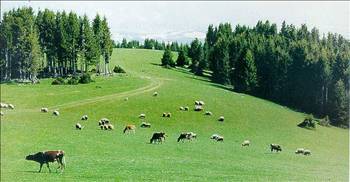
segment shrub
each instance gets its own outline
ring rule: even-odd
[[[65,84],[65,80],[63,78],[59,77],[54,80],[53,81],[51,84],[54,85],[64,85]]]
[[[304,120],[304,121],[297,125],[300,127],[305,128],[310,128],[312,129],[316,128],[316,123],[315,125],[314,119],[312,115],[307,115]]]
[[[91,75],[86,73],[85,73],[80,77],[79,82],[79,83],[84,84],[85,84],[89,83],[93,81],[91,78]]]
[[[118,65],[116,65],[113,70],[114,73],[126,73],[125,70]]]
[[[67,84],[73,85],[77,85],[79,82],[80,78],[78,76],[75,76],[71,77],[69,80],[68,78]]]
[[[326,126],[329,127],[330,125],[330,123],[328,115],[326,117],[320,120],[319,120],[318,124],[322,126]]]

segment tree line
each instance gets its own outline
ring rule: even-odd
[[[143,43],[137,40],[133,40],[127,41],[126,37],[125,39],[124,37],[121,42],[116,42],[118,43],[114,44],[114,48],[133,48],[146,49],[161,50],[165,50],[169,45],[170,50],[173,51],[180,51],[184,45],[185,46],[187,45],[185,44],[180,44],[176,41],[169,43],[164,42],[166,41],[160,41],[153,39],[146,38]]]
[[[331,33],[321,36],[317,28],[308,29],[304,23],[299,29],[293,25],[287,25],[284,21],[279,32],[275,23],[259,21],[254,27],[250,27],[238,25],[233,29],[229,23],[224,23],[216,27],[209,25],[204,43],[196,39],[186,48],[180,49],[176,65],[181,66],[188,64],[192,72],[198,75],[203,75],[204,70],[209,70],[212,81],[222,84],[232,86],[235,91],[250,94],[292,107],[305,112],[312,113],[320,117],[329,117],[333,125],[349,126],[349,82],[350,42],[340,35]],[[175,66],[169,55],[171,50],[167,49],[164,54],[162,61],[162,65]],[[186,61],[188,56],[191,61]]]
[[[49,77],[66,76],[70,74],[76,74],[79,72],[87,72],[91,66],[95,66],[97,72],[103,72],[106,74],[110,73],[108,64],[113,50],[113,43],[107,21],[105,17],[102,18],[97,14],[91,23],[87,15],[79,16],[73,12],[54,12],[50,10],[39,11],[35,14],[32,8],[28,7],[23,7],[3,13],[3,18],[0,23],[0,59],[1,81],[16,79],[35,79],[38,75],[42,77]],[[100,66],[102,60],[104,67]]]

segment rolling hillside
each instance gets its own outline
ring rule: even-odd
[[[205,78],[195,76],[182,69],[166,69],[159,66],[163,51],[128,49],[117,49],[113,51],[112,64],[121,65],[128,74],[105,78],[95,77],[96,82],[86,85],[75,85],[53,86],[50,79],[42,80],[40,84],[32,85],[1,84],[1,101],[14,104],[16,108],[12,110],[2,110],[6,115],[1,117],[1,181],[52,181],[56,180],[69,181],[138,181],[142,180],[155,181],[230,181],[234,180],[265,181],[348,181],[349,171],[349,131],[333,127],[329,128],[318,126],[316,130],[303,129],[295,126],[303,120],[304,115],[274,103],[251,96],[230,91],[219,85],[213,84]],[[37,173],[39,164],[24,159],[27,154],[50,149],[60,149],[65,151],[67,166],[64,173],[48,173],[48,169],[43,166],[43,173]],[[153,125],[150,129],[136,128],[136,134],[125,135],[121,132],[126,124],[140,125],[141,121],[137,117],[141,112],[146,114],[146,121]],[[179,143],[175,142],[179,134],[185,131],[192,131],[198,134],[198,140],[191,142]],[[154,131],[165,131],[168,136],[164,144],[148,144],[151,136]],[[103,117],[109,118],[116,127],[114,131],[101,131],[96,123]],[[205,100],[204,110],[212,111],[213,116],[205,116],[203,112],[193,112],[194,100]],[[268,146],[271,142],[281,144],[284,150],[280,153],[271,153]],[[311,156],[294,155],[295,148],[309,148],[312,152]],[[208,138],[215,133],[225,136],[224,143],[217,143]],[[251,141],[251,147],[243,148],[239,145],[247,138]],[[80,132],[73,127],[78,122],[86,127]],[[172,118],[161,118],[162,112],[172,112]],[[188,106],[192,109],[188,112],[180,111],[179,106]],[[51,113],[56,108],[62,114],[55,118]],[[49,107],[50,113],[41,113],[40,107]],[[80,121],[80,117],[86,113],[89,117],[88,121]],[[222,124],[216,120],[221,115],[226,117]],[[156,97],[151,96],[156,90],[160,94]],[[53,163],[52,169],[58,165]],[[123,100],[128,97],[128,101]]]

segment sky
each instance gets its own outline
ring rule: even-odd
[[[16,8],[24,6],[30,6],[35,10],[43,9],[47,8],[56,11],[73,11],[80,15],[86,14],[91,20],[97,13],[107,18],[112,34],[114,40],[121,41],[124,37],[131,41],[133,39],[142,41],[146,38],[153,38],[168,42],[175,41],[184,42],[188,42],[196,38],[204,39],[207,28],[209,24],[217,25],[224,22],[230,22],[232,26],[236,26],[237,24],[253,26],[260,20],[268,20],[273,23],[276,23],[279,29],[284,19],[287,24],[293,24],[298,27],[302,24],[306,24],[310,29],[314,27],[318,28],[321,34],[330,32],[340,34],[349,39],[350,37],[350,2],[344,1],[340,2],[312,1],[308,2],[304,1],[286,2],[268,1],[264,2],[260,1],[249,1],[245,2],[241,1],[171,1],[167,2],[157,1],[53,1],[5,1],[1,0],[1,13]]]

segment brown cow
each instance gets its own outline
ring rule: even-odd
[[[64,155],[64,151],[62,150],[57,150],[55,151],[47,151],[39,152],[35,154],[26,156],[25,160],[31,160],[39,163],[40,164],[40,168],[38,172],[42,172],[41,171],[43,164],[46,164],[49,170],[50,173],[51,171],[51,170],[49,166],[49,162],[53,162],[52,163],[56,161],[58,162],[59,166],[56,170],[60,168],[62,173],[65,167]]]

